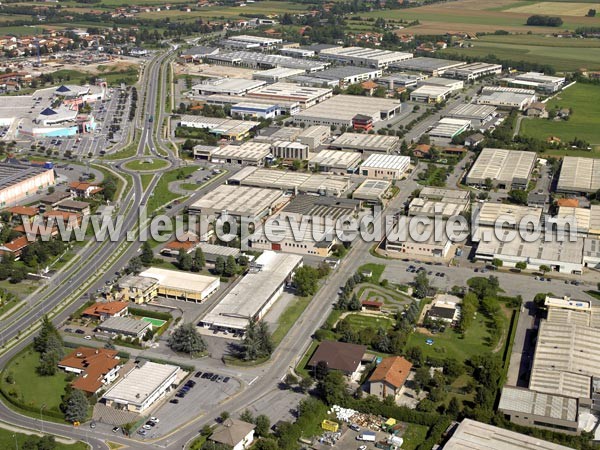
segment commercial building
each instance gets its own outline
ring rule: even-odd
[[[395,180],[401,179],[409,167],[410,165],[410,158],[406,156],[383,154],[372,154],[366,159],[360,167],[360,174],[372,179]]]
[[[138,339],[142,339],[146,334],[146,333],[152,329],[152,326],[150,322],[129,317],[112,317],[107,319],[98,326],[98,330],[118,336],[129,337]]]
[[[213,151],[211,152],[209,160],[215,163],[237,164],[242,165],[263,166],[266,160],[271,154],[271,145],[267,143],[263,143],[252,141],[248,141],[238,145],[229,145],[222,147],[218,147]]]
[[[470,120],[449,118],[445,117],[445,118],[440,119],[428,133],[429,136],[434,144],[447,144],[451,142],[454,137],[458,136],[471,128],[471,124]]]
[[[502,74],[502,65],[496,64],[480,63],[476,62],[455,67],[445,70],[444,75],[448,77],[471,81],[487,76]]]
[[[521,89],[517,88],[503,87],[487,86],[482,89],[481,94],[475,98],[475,103],[482,105],[490,105],[502,109],[517,109],[521,111],[526,109],[531,104],[537,101],[537,97],[534,90]]]
[[[305,74],[307,72],[303,69],[297,69],[281,67],[274,68],[253,73],[252,78],[256,80],[261,80],[268,83],[274,83],[278,82],[283,81],[292,77]]]
[[[314,74],[299,76],[292,78],[293,81],[303,85],[320,86],[324,84],[333,87],[337,86],[341,87],[366,81],[376,79],[382,76],[382,70],[378,69],[347,66],[341,66],[328,69]]]
[[[389,68],[403,70],[426,73],[432,76],[440,76],[450,69],[466,65],[465,62],[426,57],[416,57],[392,64]]]
[[[228,179],[228,185],[235,185],[252,186],[262,188],[277,189],[294,193],[304,193],[338,197],[347,191],[350,186],[350,181],[348,177],[344,176],[306,173],[291,171],[260,169],[253,167],[246,167]]]
[[[583,262],[585,268],[586,267],[597,269],[600,269],[600,239],[596,238],[585,238],[584,241]]]
[[[528,73],[519,74],[513,77],[507,78],[502,78],[500,81],[506,85],[534,89],[544,93],[551,94],[560,90],[566,81],[565,77],[549,76],[539,72],[526,72]]]
[[[119,280],[116,288],[120,297],[126,301],[130,301],[139,304],[147,303],[155,298],[158,294],[158,280],[152,278],[148,278],[130,274]]]
[[[355,172],[360,164],[361,160],[361,154],[357,152],[334,150],[322,150],[309,159],[309,168],[312,170],[341,174],[350,173]]]
[[[396,398],[400,393],[409,375],[412,368],[412,364],[401,356],[384,357],[369,378],[369,394],[377,396],[380,400],[384,400],[389,396]]]
[[[539,437],[522,434],[502,428],[468,419],[463,419],[443,446],[443,450],[463,450],[467,449],[472,450],[568,450],[571,448],[540,439]]]
[[[565,206],[560,206],[555,217],[557,219],[556,226],[556,230],[569,231],[584,236],[588,235],[590,229],[591,215],[591,209]]]
[[[192,96],[191,98],[196,101],[212,105],[217,105],[221,106],[230,105],[234,106],[241,103],[263,104],[266,107],[275,106],[279,109],[277,115],[294,115],[300,112],[300,107],[299,102],[278,100],[279,101],[274,101],[266,99],[254,98],[250,99],[243,96],[231,96],[214,94],[207,96]]]
[[[583,250],[584,238],[578,238],[574,241],[557,239],[553,234],[532,242],[525,241],[518,232],[512,240],[500,238],[491,229],[482,235],[476,250],[474,259],[491,262],[495,259],[500,259],[505,267],[515,267],[518,262],[525,262],[528,269],[538,270],[542,265],[550,267],[552,271],[571,274],[580,274],[583,269]]]
[[[385,240],[385,248],[386,252],[400,253],[404,256],[417,257],[424,257],[434,259],[444,259],[448,257],[452,244],[447,232],[436,233],[434,230],[434,225],[433,221],[424,222],[419,219],[419,223],[413,218],[406,219],[403,217],[398,218],[394,227],[390,230]],[[445,224],[443,224],[442,232],[445,229]]]
[[[332,90],[327,88],[307,87],[291,83],[278,82],[264,87],[249,93],[246,97],[253,98],[258,98],[276,101],[282,100],[298,102],[303,109],[308,108],[324,101],[332,96]]]
[[[319,58],[358,66],[362,66],[383,69],[392,64],[409,59],[414,56],[410,53],[399,52],[361,47],[336,47],[334,48],[324,49],[319,52]]]
[[[157,291],[156,295],[168,298],[174,298],[189,301],[200,302],[204,301],[211,295],[219,289],[220,281],[218,277],[203,275],[198,274],[152,267],[140,273],[139,276],[145,278],[149,278],[157,281]]]
[[[225,95],[237,95],[242,96],[267,84],[266,81],[257,79],[251,80],[239,78],[220,78],[218,79],[211,79],[203,81],[200,83],[192,86],[192,92],[196,95],[210,95],[214,94]]]
[[[273,119],[280,115],[284,115],[285,111],[275,104],[265,104],[250,102],[235,103],[231,108],[231,116],[235,118],[240,118],[245,119],[249,118],[254,119]]]
[[[233,35],[228,37],[229,40],[246,43],[258,44],[259,47],[264,48],[272,48],[278,45],[283,43],[283,39],[258,36],[248,35]]]
[[[585,195],[596,192],[600,187],[600,161],[596,159],[592,158],[565,156],[562,163],[561,170],[557,186],[557,191],[564,193],[583,194]]]
[[[480,226],[489,227],[494,227],[497,223],[506,229],[526,229],[540,226],[542,222],[542,208],[500,203],[485,202],[474,204],[473,211],[473,217],[475,222]]]
[[[414,198],[409,204],[408,213],[409,216],[416,216],[433,217],[440,216],[443,218],[448,218],[459,215],[467,210],[469,206],[469,199],[461,199],[449,197],[444,197],[440,199],[428,199],[421,194],[418,198]],[[461,193],[466,191],[456,191]]]
[[[119,409],[133,412],[142,413],[160,399],[168,394],[171,390],[175,382],[180,371],[178,366],[167,364],[160,364],[144,360],[139,363],[117,383],[104,394],[103,398],[107,405]]]
[[[228,418],[216,426],[209,437],[208,440],[224,446],[233,450],[244,450],[250,447],[254,440],[254,429],[257,427],[253,424],[236,419]]]
[[[0,207],[5,207],[15,204],[32,195],[55,184],[54,169],[50,166],[46,167],[30,166],[8,163],[0,163]]]
[[[422,85],[410,93],[410,100],[415,102],[426,103],[439,103],[447,99],[452,92],[451,88],[445,86],[427,85]]]
[[[224,52],[206,57],[207,62],[221,65],[247,67],[258,69],[270,69],[279,67],[304,70],[308,73],[318,72],[329,66],[329,63],[308,59],[293,58],[286,56],[253,52],[241,50],[242,51]]]
[[[350,378],[354,378],[358,372],[367,350],[367,346],[342,342],[326,341],[322,341],[319,345],[307,364],[307,368],[315,369],[319,363],[324,363],[329,370],[336,370],[341,372]]]
[[[279,159],[290,160],[307,160],[309,157],[309,147],[299,142],[283,141],[277,141],[272,143],[271,148],[271,152],[272,156]]]
[[[215,135],[220,138],[224,138],[234,141],[239,141],[248,137],[251,131],[260,125],[260,122],[218,118],[190,115],[182,115],[179,122],[179,126],[206,129],[210,133]]]
[[[316,55],[315,51],[309,49],[296,47],[289,47],[280,49],[279,53],[284,56],[287,56],[297,58],[312,58]]]
[[[350,133],[346,131],[329,144],[330,149],[335,149],[347,151],[361,152],[365,156],[373,154],[388,154],[396,152],[400,146],[400,138],[395,136],[389,136],[373,134]]]
[[[371,205],[384,205],[388,199],[388,193],[392,185],[391,181],[383,180],[377,180],[365,179],[352,194],[352,198]]]
[[[189,206],[189,213],[207,216],[214,216],[225,215],[236,217],[246,217],[257,221],[262,218],[270,214],[286,201],[282,192],[272,189],[266,189],[254,187],[227,185],[220,185],[212,191],[204,195]]]
[[[66,356],[58,363],[58,367],[66,372],[78,375],[72,382],[71,386],[90,395],[96,394],[117,379],[122,362],[118,356],[118,351],[114,350],[83,347],[78,347]]]
[[[457,119],[470,120],[472,127],[480,127],[494,118],[496,107],[489,105],[480,105],[471,103],[467,103],[456,106],[448,113],[447,117]]]
[[[324,143],[331,135],[331,128],[328,126],[323,126],[313,125],[315,126],[310,126],[300,133],[297,137],[297,141],[303,144],[308,146],[311,151],[315,149],[320,145]]]
[[[271,127],[261,130],[254,138],[254,142],[262,142],[273,143],[279,141],[295,141],[299,135],[303,130],[298,127]]]
[[[409,88],[416,88],[418,82],[427,78],[427,75],[418,74],[396,73],[392,73],[392,74],[379,78],[376,82],[381,85],[392,91],[396,89]]]
[[[359,114],[370,118],[372,123],[393,118],[401,109],[401,103],[397,100],[385,99],[361,96],[337,95],[319,104],[305,110],[294,116],[294,122],[299,123],[304,123],[308,125],[321,125],[343,127],[349,128],[354,126],[353,120],[355,116]]]
[[[532,172],[536,162],[536,156],[535,152],[509,150],[505,149],[484,148],[481,152],[479,156],[466,177],[466,181],[467,185],[486,186],[486,180],[491,180],[493,186],[503,189],[526,189]]]
[[[439,77],[429,77],[431,78],[426,78],[418,82],[417,85],[418,87],[425,86],[435,86],[444,87],[450,89],[450,92],[456,92],[462,90],[464,87],[464,82],[461,80]]]
[[[247,326],[250,319],[260,320],[277,300],[285,287],[291,280],[296,269],[302,265],[302,257],[292,254],[264,251],[253,263],[249,271],[200,321],[202,327],[242,334]]]

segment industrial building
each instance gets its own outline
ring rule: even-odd
[[[449,144],[453,138],[460,135],[471,128],[471,124],[470,120],[449,118],[445,117],[445,118],[440,119],[428,133],[429,136],[434,144]]]
[[[218,277],[209,276],[186,272],[151,267],[139,274],[139,277],[152,279],[157,281],[156,288],[156,296],[161,296],[167,298],[173,298],[188,301],[201,302],[205,300],[219,289],[220,281]]]
[[[382,69],[377,69],[347,66],[343,66],[327,69],[317,73],[293,77],[292,81],[296,82],[303,85],[318,86],[327,85],[333,87],[344,87],[348,85],[376,79],[382,76]]]
[[[42,166],[29,166],[20,164],[4,163],[0,163],[0,207],[4,207],[13,205],[35,194],[39,191],[55,185],[55,175],[51,164]]]
[[[447,117],[458,119],[469,120],[472,127],[480,127],[494,118],[496,107],[489,105],[480,105],[471,103],[467,103],[456,106],[448,113]]]
[[[380,69],[385,69],[391,64],[410,59],[414,56],[410,53],[384,50],[360,47],[335,47],[321,50],[318,54],[319,58],[357,66],[370,67]]]
[[[565,156],[563,159],[559,178],[557,186],[557,192],[566,193],[581,194],[585,195],[593,193],[600,189],[600,160],[592,158]]]
[[[198,84],[192,86],[192,92],[196,95],[210,95],[214,94],[221,95],[235,95],[242,96],[267,84],[265,81],[256,79],[251,80],[240,78],[220,78],[218,79],[213,79],[205,80]]]
[[[526,229],[533,226],[541,226],[543,209],[538,207],[533,207],[518,205],[487,202],[479,203],[473,205],[473,215],[474,223],[480,226],[489,227],[494,227],[497,223],[506,229]]]
[[[313,155],[309,160],[309,169],[322,172],[327,172],[340,174],[351,173],[355,172],[362,161],[361,154],[357,152],[334,150],[323,150]]]
[[[263,166],[265,161],[271,154],[271,145],[267,143],[263,143],[251,141],[247,141],[239,145],[229,145],[222,147],[220,147],[211,152],[209,159],[211,162],[218,163],[260,166]]]
[[[275,189],[286,191],[293,193],[305,193],[339,197],[349,189],[350,185],[350,181],[348,177],[344,176],[306,173],[291,171],[260,169],[253,167],[246,167],[228,179],[228,185],[239,185]]]
[[[127,317],[115,316],[106,319],[98,325],[97,330],[117,336],[124,337],[128,337],[136,339],[142,339],[152,328],[152,324],[148,321]]]
[[[370,117],[372,123],[393,118],[401,109],[401,105],[398,100],[375,98],[371,97],[344,95],[337,95],[321,103],[305,110],[294,116],[294,122],[299,123],[304,123],[308,125],[321,125],[343,127],[350,128],[354,126],[353,118],[359,114]]]
[[[250,319],[260,320],[277,300],[285,288],[291,281],[294,273],[302,264],[302,257],[297,255],[270,251],[264,251],[255,261],[248,272],[200,321],[200,325],[206,328],[242,334],[247,326]]]
[[[560,90],[566,81],[565,77],[550,76],[537,72],[526,72],[528,73],[519,74],[513,77],[502,78],[500,82],[510,86],[534,89],[547,94],[551,94]]]
[[[450,68],[444,72],[444,76],[470,81],[472,81],[486,76],[502,74],[502,64],[492,64],[476,62],[456,67]]]
[[[334,149],[348,151],[360,152],[365,156],[373,154],[388,154],[396,152],[400,146],[400,138],[396,136],[390,136],[373,134],[353,133],[347,132],[342,134],[329,144],[329,148]]]
[[[446,218],[459,215],[469,208],[470,196],[469,192],[461,190],[429,187],[424,187],[419,194],[419,196],[410,201],[408,212],[408,216],[419,216],[432,217],[439,216]]]
[[[410,166],[410,158],[407,156],[383,154],[372,154],[364,161],[360,168],[360,174],[372,179],[395,180],[401,179]]]
[[[423,257],[435,259],[444,259],[448,257],[452,246],[452,242],[449,238],[448,234],[444,232],[436,233],[433,228],[435,223],[431,220],[427,222],[421,221],[417,222],[415,218],[399,217],[394,226],[389,232],[385,240],[385,251],[412,257]],[[444,225],[442,230],[446,230]]]
[[[233,118],[248,119],[273,119],[287,112],[275,104],[265,104],[249,102],[236,103],[231,108],[230,113]]]
[[[276,68],[255,72],[251,77],[256,80],[260,80],[264,81],[268,83],[274,83],[286,80],[292,77],[305,74],[307,72],[302,69],[297,69],[281,67],[276,67]]]
[[[475,101],[477,104],[494,106],[500,109],[517,109],[521,111],[526,109],[531,104],[537,101],[537,97],[534,90],[507,87],[485,86],[480,95],[476,97]]]
[[[243,96],[231,96],[214,94],[207,96],[192,96],[191,99],[205,104],[223,106],[230,105],[234,106],[239,104],[248,103],[263,105],[263,108],[267,108],[275,106],[279,109],[276,115],[294,115],[300,112],[300,107],[299,102],[278,100],[279,101],[274,101],[266,99],[254,98],[250,99]]]
[[[426,86],[437,86],[449,88],[451,92],[456,92],[462,90],[464,87],[464,82],[461,80],[439,77],[430,77],[422,80],[417,83],[417,87]]]
[[[327,88],[307,87],[291,83],[278,82],[253,91],[247,94],[247,98],[259,98],[273,101],[277,101],[281,100],[298,102],[303,109],[309,108],[333,96],[332,90]]]
[[[182,115],[179,122],[179,126],[206,129],[210,133],[222,138],[234,141],[239,141],[248,137],[251,131],[260,125],[260,122],[208,117],[192,115]]]
[[[447,99],[452,92],[453,92],[451,88],[445,86],[427,85],[423,85],[413,90],[410,94],[410,100],[415,102],[424,103],[439,103]]]
[[[272,211],[277,209],[279,205],[285,203],[283,193],[277,190],[243,186],[221,185],[207,193],[189,206],[189,213],[207,216],[219,216],[224,214],[238,218],[245,217],[257,221],[263,217],[270,215]]]
[[[223,52],[213,55],[207,55],[206,60],[210,63],[231,66],[236,66],[253,68],[258,69],[270,69],[279,67],[304,70],[308,73],[317,72],[323,70],[329,66],[329,63],[308,59],[293,58],[286,56],[272,54],[260,53],[241,50],[243,51]]]
[[[228,37],[229,40],[240,42],[245,42],[254,44],[258,44],[262,48],[271,48],[275,47],[280,44],[282,44],[283,40],[278,38],[274,38],[258,36],[250,35],[233,35]]]
[[[591,238],[589,237],[584,239],[583,259],[583,263],[584,267],[592,268],[596,269],[600,269],[600,239],[596,238]]]
[[[331,134],[331,128],[328,126],[324,126],[314,125],[308,127],[298,135],[296,140],[302,144],[307,145],[310,150],[314,150],[328,139],[330,138]]]
[[[536,436],[531,436],[519,433],[502,428],[469,419],[463,419],[453,432],[442,448],[444,450],[463,450],[467,449],[472,450],[568,450],[571,448],[543,440]]]
[[[365,179],[353,193],[352,198],[370,205],[384,205],[388,199],[387,196],[392,184],[390,181],[384,180],[377,180]]]
[[[309,147],[299,142],[283,141],[277,141],[272,143],[271,148],[271,152],[272,156],[279,159],[288,160],[307,160],[309,157]]]
[[[427,78],[427,75],[416,74],[398,73],[392,73],[392,74],[379,78],[376,82],[381,85],[392,91],[398,88],[416,88],[418,82]]]
[[[491,180],[493,186],[503,189],[526,189],[528,185],[531,174],[535,166],[536,160],[536,154],[533,152],[502,149],[484,148],[473,165],[466,178],[467,185],[486,186],[486,180]]]
[[[180,371],[178,366],[166,364],[160,364],[144,360],[138,363],[130,372],[125,375],[111,388],[104,394],[103,398],[108,406],[133,412],[142,413],[150,407],[157,401],[168,394],[171,390],[175,382]]]
[[[466,65],[466,62],[426,57],[417,57],[392,64],[389,68],[403,70],[426,73],[432,76],[440,76],[450,69]]]

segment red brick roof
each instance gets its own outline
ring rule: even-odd
[[[83,371],[81,375],[72,382],[72,386],[75,388],[91,394],[97,392],[102,386],[102,378],[113,369],[120,364],[120,360],[116,359],[118,352],[114,350],[89,348],[87,347],[79,347],[59,362],[59,366],[71,368]]]
[[[22,206],[18,205],[10,208],[7,211],[12,214],[18,215],[22,215],[31,217],[36,215],[38,213],[38,209],[34,207]]]
[[[556,200],[556,202],[557,206],[562,207],[578,207],[579,205],[579,200],[574,198],[563,198]]]
[[[120,301],[115,301],[113,302],[99,302],[85,309],[82,313],[83,315],[100,317],[102,315],[107,315],[112,316],[122,311],[128,307],[128,303]]]
[[[409,374],[413,364],[402,357],[396,356],[392,357],[384,358],[379,364],[369,379],[370,382],[379,382],[384,381],[397,388],[403,386]]]
[[[12,253],[19,253],[19,252],[30,244],[30,242],[26,236],[21,236],[9,242],[4,244],[5,248]]]

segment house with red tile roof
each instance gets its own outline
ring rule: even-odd
[[[19,258],[23,250],[31,243],[26,236],[21,236],[13,240],[4,244],[0,245],[0,257],[7,254],[11,254],[17,259]]]
[[[98,302],[85,309],[82,313],[82,316],[91,318],[102,321],[111,317],[120,317],[128,315],[128,302],[120,301],[114,301],[112,302]]]
[[[73,195],[77,197],[88,198],[102,191],[104,189],[98,185],[85,182],[71,182],[68,187],[68,189]]]
[[[396,398],[399,394],[411,371],[412,364],[404,358],[399,356],[391,356],[383,359],[377,366],[375,370],[369,378],[369,393],[378,397],[382,400],[389,396]]]
[[[70,373],[74,373],[79,375],[71,384],[73,388],[83,391],[90,395],[95,394],[104,389],[116,379],[122,364],[120,358],[117,356],[118,352],[114,350],[84,347],[78,347],[58,363],[58,367]]]

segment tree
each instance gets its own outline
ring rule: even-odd
[[[117,181],[114,176],[108,175],[105,179],[102,184],[102,194],[106,200],[112,201],[114,199],[117,189]]]
[[[526,270],[527,268],[527,262],[523,261],[522,261],[515,263],[515,268],[521,270]]]
[[[484,182],[487,190],[491,190],[493,186],[493,180],[490,178],[486,178]]]
[[[338,371],[330,371],[323,380],[319,381],[317,388],[320,397],[324,400],[327,405],[339,404],[343,404],[344,400],[347,396],[345,383],[343,374]]]
[[[289,386],[292,386],[298,383],[298,378],[294,375],[290,373],[287,373],[284,379],[284,383]]]
[[[266,322],[260,322],[254,319],[250,319],[246,328],[244,338],[241,344],[241,354],[244,360],[254,360],[270,356],[274,348],[274,346],[271,335]]]
[[[191,355],[203,352],[207,348],[201,336],[193,323],[185,323],[176,329],[170,337],[168,341],[168,345],[173,351],[178,352],[187,353]]]
[[[177,258],[177,264],[180,270],[188,271],[191,270],[192,266],[192,258],[190,254],[188,253],[183,249],[179,249],[178,255]]]
[[[313,380],[309,377],[302,377],[300,380],[299,384],[300,388],[303,392],[305,392],[312,387],[313,383]]]
[[[221,256],[217,256],[215,263],[215,265],[214,270],[216,274],[221,275],[224,273],[225,269],[225,261],[223,257]]]
[[[238,270],[238,267],[234,257],[231,255],[229,255],[226,260],[225,264],[224,273],[225,276],[230,277],[236,274]]]
[[[329,372],[329,370],[328,365],[326,361],[318,361],[315,367],[314,376],[317,380],[321,380],[325,379],[325,378]]]
[[[494,258],[492,261],[492,265],[497,268],[502,267],[503,265],[503,261],[497,258]]]
[[[35,338],[34,336],[33,344],[34,350],[39,353],[45,353],[49,348],[49,341],[52,336],[56,338],[60,341],[62,348],[62,341],[60,335],[58,331],[47,315],[44,315],[39,333]]]
[[[138,257],[133,257],[129,262],[125,270],[128,273],[137,275],[138,274],[142,271],[143,265],[141,259]]]
[[[147,265],[152,263],[154,259],[154,255],[152,247],[149,241],[145,241],[142,246],[140,257],[140,259],[142,263]]]
[[[446,411],[449,416],[453,417],[457,417],[460,413],[462,409],[462,402],[457,399],[456,397],[452,397],[450,400]]]
[[[512,190],[508,192],[509,200],[512,202],[519,205],[527,205],[528,201],[528,195],[526,191],[517,189],[518,190]]]
[[[430,284],[429,280],[425,271],[420,271],[416,276],[413,283],[414,285],[413,296],[420,299],[425,298],[429,293],[430,288]]]
[[[296,270],[293,279],[293,281],[299,296],[310,296],[315,294],[317,290],[318,286],[318,281],[319,275],[317,269],[309,266],[303,266]]]
[[[62,405],[64,414],[65,420],[72,423],[77,422],[83,422],[86,420],[88,412],[89,404],[87,397],[82,391],[73,388],[66,396]]]
[[[348,309],[351,311],[357,311],[361,310],[362,306],[362,305],[356,293],[354,293],[348,305]]]
[[[256,426],[256,427],[255,431],[258,436],[263,437],[267,436],[269,433],[270,427],[271,425],[269,417],[263,414],[257,416],[254,422]]]
[[[191,270],[195,272],[202,270],[206,263],[205,256],[202,249],[199,247],[195,249],[194,254],[192,258],[192,265]]]
[[[254,417],[251,411],[247,409],[240,414],[240,420],[249,423],[254,423]]]
[[[279,450],[279,445],[277,441],[273,439],[269,438],[265,439],[266,438],[261,438],[263,439],[259,439],[255,444],[254,443],[252,448],[255,450]]]
[[[595,17],[596,15],[596,9],[589,9],[586,15],[588,17]]]
[[[421,348],[416,346],[412,346],[406,350],[406,358],[412,362],[415,366],[422,366],[423,362],[423,353]]]
[[[551,271],[551,268],[549,266],[545,265],[540,265],[539,270],[545,274]]]

